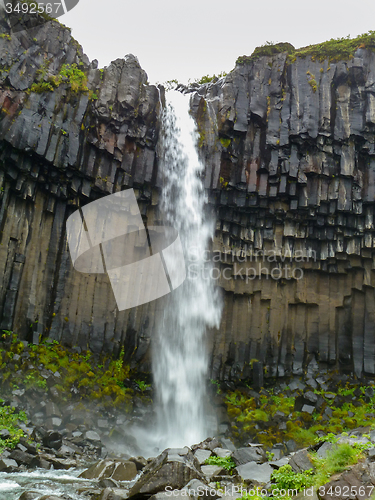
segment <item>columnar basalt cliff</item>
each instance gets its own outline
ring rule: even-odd
[[[251,376],[252,367],[265,365],[267,375],[299,374],[320,364],[363,375],[375,373],[375,314],[373,246],[375,182],[375,53],[360,43],[349,59],[337,61],[284,52],[257,58],[240,58],[232,72],[218,81],[190,88],[192,113],[197,120],[206,167],[205,180],[209,201],[208,210],[217,214],[217,232],[213,247],[222,273],[217,285],[222,286],[225,305],[221,329],[208,333],[212,378],[242,378]],[[67,29],[55,21],[15,34],[10,33],[8,19],[0,20],[0,122],[1,244],[0,329],[12,330],[31,341],[40,335],[99,352],[117,352],[124,345],[126,359],[144,369],[149,369],[149,349],[154,325],[168,297],[119,313],[106,275],[84,275],[73,270],[66,242],[65,221],[74,210],[96,198],[131,187],[135,189],[145,223],[159,223],[158,198],[162,174],[158,168],[159,115],[165,91],[147,83],[147,77],[134,56],[127,56],[102,70],[88,60]]]

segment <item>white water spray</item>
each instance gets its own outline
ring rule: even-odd
[[[158,429],[160,449],[194,444],[206,438],[209,432],[205,406],[206,379],[208,362],[205,347],[205,335],[208,327],[219,327],[221,315],[221,303],[218,291],[210,278],[211,263],[206,260],[208,245],[213,236],[215,222],[205,215],[205,193],[201,178],[204,168],[197,151],[198,133],[193,119],[189,113],[189,97],[173,90],[167,94],[167,103],[163,118],[163,135],[161,161],[161,169],[163,176],[162,201],[161,207],[166,225],[171,226],[178,230],[183,246],[187,270],[187,278],[183,285],[170,295],[168,304],[163,313],[163,320],[159,325],[153,352],[153,370],[158,399]]]

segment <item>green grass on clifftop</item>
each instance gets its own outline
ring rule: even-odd
[[[348,37],[333,39],[325,42],[296,49],[290,43],[281,43],[273,44],[269,42],[262,46],[256,48],[250,56],[242,56],[237,59],[236,64],[239,65],[245,64],[258,59],[264,56],[271,56],[283,52],[287,52],[293,63],[298,56],[303,58],[310,57],[314,60],[323,61],[327,59],[332,62],[336,62],[342,60],[347,60],[353,57],[354,52],[359,48],[363,48],[371,50],[375,52],[375,31],[370,31],[355,38]]]

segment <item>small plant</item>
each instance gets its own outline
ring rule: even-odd
[[[211,384],[216,385],[216,394],[221,394],[220,384],[221,383],[217,380],[212,379],[210,380]]]
[[[271,480],[275,482],[274,490],[276,489],[297,490],[297,492],[301,491],[306,488],[311,486],[314,484],[314,480],[313,476],[314,474],[313,469],[309,469],[302,473],[295,473],[290,465],[286,464],[278,469],[277,471],[273,472],[271,476]]]
[[[205,462],[206,465],[215,465],[224,468],[229,471],[231,471],[237,466],[232,458],[233,457],[224,457],[210,456]]]
[[[24,436],[23,430],[19,429],[17,425],[19,421],[23,422],[27,421],[27,415],[22,411],[17,413],[14,408],[7,406],[0,407],[0,429],[5,429],[9,431],[9,437],[5,439],[0,438],[0,454],[4,448],[14,448],[19,442],[20,438]],[[4,402],[1,399],[0,402]]]
[[[326,442],[335,443],[338,441],[338,437],[336,436],[332,433],[328,433],[326,436],[318,437],[315,438],[315,442],[317,443],[322,442]]]
[[[135,381],[142,392],[142,393],[147,389],[151,387],[151,385],[150,384],[146,384],[144,381],[140,380],[137,380]]]

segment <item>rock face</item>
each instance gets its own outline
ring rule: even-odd
[[[267,375],[277,376],[330,366],[360,375],[375,374],[373,245],[375,180],[375,53],[359,47],[350,60],[333,63],[298,57],[291,61],[285,53],[239,61],[233,71],[218,81],[192,89],[191,106],[199,128],[201,150],[206,162],[205,185],[209,194],[209,207],[217,216],[217,230],[213,248],[224,297],[224,310],[221,328],[208,334],[212,378],[247,378],[255,368],[257,380],[263,380],[263,366]],[[0,329],[13,330],[28,341],[37,340],[40,335],[99,352],[117,352],[125,346],[125,359],[145,370],[149,369],[149,346],[156,319],[168,298],[162,298],[131,310],[118,312],[107,276],[75,273],[66,245],[65,220],[74,210],[95,199],[131,187],[135,189],[142,215],[148,224],[159,223],[158,199],[161,177],[158,167],[159,114],[164,98],[163,89],[148,84],[146,75],[133,55],[117,60],[102,71],[89,61],[66,28],[53,21],[22,32],[10,33],[10,21],[5,16],[0,24],[0,79],[0,214],[1,234],[0,257]],[[83,71],[85,78],[78,89],[66,69]]]

